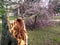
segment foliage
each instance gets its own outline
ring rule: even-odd
[[[58,37],[54,36],[53,39],[55,41],[59,43],[60,43],[60,37]]]
[[[30,28],[33,28],[35,25],[37,29],[37,27],[42,27],[46,26],[55,25],[57,23],[53,21],[49,21],[52,19],[53,15],[55,12],[54,8],[55,9],[56,9],[57,3],[57,1],[51,1],[53,2],[49,1],[51,2],[45,2],[49,4],[48,5],[47,7],[49,8],[44,7],[45,3],[44,5],[43,1],[42,4],[39,0],[39,2],[31,2],[27,1],[26,4],[24,1],[24,3],[20,5],[20,12],[21,10],[20,14],[25,16],[26,20],[26,26]],[[37,18],[34,17],[37,16]],[[43,7],[41,7],[42,5]],[[35,20],[36,18],[36,22]],[[41,0],[41,1],[42,1],[43,0]]]
[[[9,20],[15,20],[17,17],[18,16],[9,16]]]
[[[60,12],[60,6],[56,6],[58,7],[54,10],[58,13]]]
[[[0,19],[1,17],[5,12],[5,10],[3,6],[3,0],[0,0]]]
[[[56,6],[53,4],[50,5],[50,3],[49,3],[49,6],[48,6],[49,8],[41,7],[43,3],[41,4],[41,2],[38,3],[37,2],[31,4],[31,6],[27,4],[29,6],[27,10],[27,6],[25,6],[25,2],[24,5],[22,4],[25,10],[24,10],[25,12],[23,14],[28,17],[27,19],[27,22],[26,22],[27,27],[29,27],[29,28],[31,27],[32,29],[35,25],[37,29],[37,27],[44,27],[44,26],[53,25],[56,23],[52,21],[48,21],[52,19],[54,13],[54,7]],[[36,15],[38,17],[36,18],[36,22],[35,22],[35,16],[33,17],[33,15]],[[23,8],[21,9],[22,10]],[[30,17],[30,18],[29,17]],[[29,18],[29,19],[28,19]],[[35,23],[35,24],[34,24]]]

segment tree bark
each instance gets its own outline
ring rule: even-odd
[[[11,35],[9,31],[8,19],[7,15],[2,15],[2,34],[1,41],[1,45],[18,45],[16,39],[14,39]]]
[[[34,28],[36,28],[36,26],[37,16],[35,16],[34,24]]]

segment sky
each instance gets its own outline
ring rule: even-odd
[[[20,0],[10,0],[13,2],[18,2]]]
[[[13,2],[18,2],[19,0],[10,0]],[[24,0],[22,0],[20,1],[24,2]]]
[[[44,7],[48,7],[49,0],[41,0],[41,4],[42,2],[41,6]]]

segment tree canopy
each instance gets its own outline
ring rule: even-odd
[[[3,6],[5,6],[2,4],[4,4],[3,0],[0,0],[0,18],[5,12],[5,10]]]

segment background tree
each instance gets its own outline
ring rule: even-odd
[[[51,1],[53,0],[44,0],[46,1],[42,0],[26,0],[26,2],[25,0],[23,4],[20,4],[20,9],[19,7],[21,16],[25,16],[24,17],[26,24],[26,26],[30,28],[30,27],[33,28],[36,26],[36,29],[38,27],[42,27],[52,25],[53,25],[57,22],[50,21],[52,18],[53,20],[53,18],[55,14],[55,10],[57,6],[57,2],[59,1],[55,0]],[[34,17],[38,16],[37,17],[37,18]]]
[[[3,7],[3,0],[0,0],[0,19],[5,12],[5,9]]]

